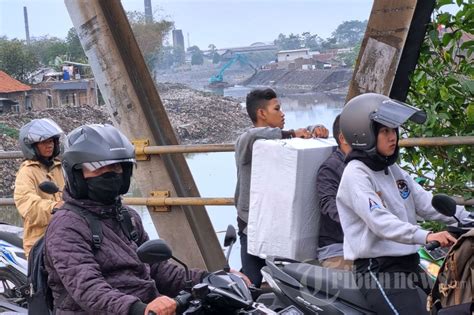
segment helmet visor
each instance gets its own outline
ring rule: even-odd
[[[53,137],[60,137],[64,134],[62,130],[55,122],[50,119],[44,118],[46,119],[39,119],[32,122],[27,131],[25,138],[23,139],[27,144],[31,144],[43,141]]]
[[[425,122],[427,117],[425,112],[417,108],[402,102],[391,99],[382,102],[378,110],[374,112],[370,115],[370,119],[390,128],[398,128],[409,119],[410,120],[416,123],[421,124]]]
[[[129,162],[134,164],[136,163],[135,159],[131,158],[127,159],[111,160],[102,161],[100,161],[88,162],[82,163],[82,167],[87,169],[89,171],[94,171],[102,167],[113,164],[120,163]]]

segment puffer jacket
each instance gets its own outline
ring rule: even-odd
[[[62,193],[60,192],[51,195],[44,192],[39,189],[39,184],[45,181],[52,181],[62,190],[64,186],[64,180],[61,168],[61,164],[59,160],[55,159],[53,165],[49,168],[37,161],[31,160],[26,160],[22,163],[16,176],[14,194],[15,205],[23,219],[24,223],[24,232],[23,245],[26,256],[28,256],[29,252],[36,241],[43,235],[51,217],[51,211],[62,198]]]
[[[60,210],[54,214],[46,233],[46,248],[45,263],[48,274],[48,283],[52,290],[57,315],[66,314],[130,314],[132,305],[142,303],[147,304],[161,294],[174,297],[184,288],[185,272],[183,268],[168,262],[157,263],[150,266],[141,262],[136,253],[137,247],[149,239],[143,227],[140,217],[133,209],[128,208],[132,216],[132,220],[139,237],[137,243],[130,240],[124,233],[115,217],[115,206],[108,206],[89,200],[75,200],[65,191],[63,197],[66,202],[77,205],[101,216],[101,222],[103,237],[100,249],[93,249],[91,231],[86,219],[72,211]],[[191,270],[193,284],[199,283],[208,272],[200,270]]]

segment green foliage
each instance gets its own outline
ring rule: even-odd
[[[317,35],[309,32],[303,32],[301,35],[292,33],[287,36],[283,34],[279,34],[278,38],[273,42],[277,46],[279,50],[291,50],[304,48],[308,48],[313,51],[321,49],[321,44],[323,40]]]
[[[411,84],[407,102],[425,110],[428,115],[427,122],[423,125],[412,126],[404,132],[410,137],[427,137],[474,136],[472,114],[474,99],[474,70],[472,59],[474,44],[472,38],[474,31],[474,6],[456,0],[460,10],[453,14],[440,11],[440,7],[453,1],[438,1],[435,11],[435,20],[429,25],[424,43],[422,47],[417,67],[411,77]],[[429,188],[436,191],[456,195],[461,195],[468,199],[473,198],[474,185],[473,174],[474,164],[473,145],[468,145],[458,146],[409,148],[405,150],[404,159],[407,163],[405,167],[409,172],[429,178]],[[442,34],[437,27],[441,24],[446,27]]]
[[[364,21],[352,20],[350,21],[345,21],[337,27],[335,31],[332,34],[333,41],[337,46],[342,47],[350,47],[354,46],[361,41],[365,33],[368,21],[366,20]]]
[[[361,46],[361,42],[359,42],[359,43],[354,46],[356,47],[353,47],[352,51],[346,53],[338,54],[337,59],[341,60],[347,67],[352,67],[354,66],[360,51]]]
[[[189,51],[192,55],[191,56],[191,65],[202,65],[204,62],[203,54],[201,50],[200,50],[198,46],[192,46],[188,48],[188,53]]]
[[[431,231],[435,233],[438,232],[445,230],[445,224],[435,221],[424,221],[420,223],[421,228],[425,230]]]
[[[299,34],[294,35],[296,34],[291,33],[291,34],[287,36],[283,34],[279,34],[278,37],[274,42],[275,45],[278,46],[279,50],[291,50],[303,48],[302,45],[301,38]]]
[[[64,40],[54,37],[42,36],[44,37],[33,38],[30,44],[32,49],[35,53],[40,63],[44,65],[48,65],[54,62],[55,58],[58,56],[62,56],[66,55],[68,49],[67,44]]]
[[[287,36],[283,34],[279,34],[278,38],[274,40],[274,44],[278,47],[279,50],[291,50],[303,48],[308,48],[313,51],[326,50],[336,48],[354,47],[362,41],[367,25],[367,20],[363,21],[354,20],[350,21],[345,21],[337,27],[330,37],[325,40],[315,34],[311,34],[310,32],[303,32],[301,35],[292,33]],[[348,56],[349,59],[355,59],[351,56]],[[347,64],[351,64],[350,60]]]
[[[4,37],[0,39],[0,69],[19,81],[26,82],[30,74],[38,68],[39,64],[38,60],[32,49],[25,44],[25,42],[17,39],[8,40]]]
[[[19,132],[17,129],[13,128],[10,127],[2,123],[0,123],[0,134],[4,134],[12,138],[18,138],[19,136]]]
[[[66,39],[67,47],[67,56],[70,62],[71,61],[79,62],[83,63],[87,63],[87,58],[85,54],[76,31],[75,28],[71,28],[68,32]]]
[[[146,18],[144,13],[136,11],[127,12],[127,16],[137,42],[139,46],[149,70],[153,72],[157,63],[160,59],[160,50],[163,46],[163,42],[167,34],[171,31],[174,26],[174,22],[163,19],[159,20],[155,20],[147,23]]]
[[[210,56],[212,60],[213,65],[214,64],[216,64],[220,62],[221,60],[221,56],[217,53],[217,49],[215,45],[214,44],[210,44],[208,47],[210,51],[209,57]]]

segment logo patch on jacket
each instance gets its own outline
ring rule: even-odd
[[[373,200],[369,198],[369,209],[371,212],[376,209],[380,209],[381,207],[381,206],[377,204],[378,203]]]
[[[397,185],[400,195],[403,199],[407,199],[408,198],[410,194],[410,190],[405,180],[398,180],[397,183]]]

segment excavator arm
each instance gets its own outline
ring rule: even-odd
[[[217,74],[212,76],[209,80],[210,84],[222,83],[224,81],[223,79],[223,75],[226,70],[236,62],[239,61],[244,64],[246,64],[250,66],[255,72],[256,74],[257,70],[244,55],[239,54],[235,54],[234,57],[224,64],[220,70]]]

